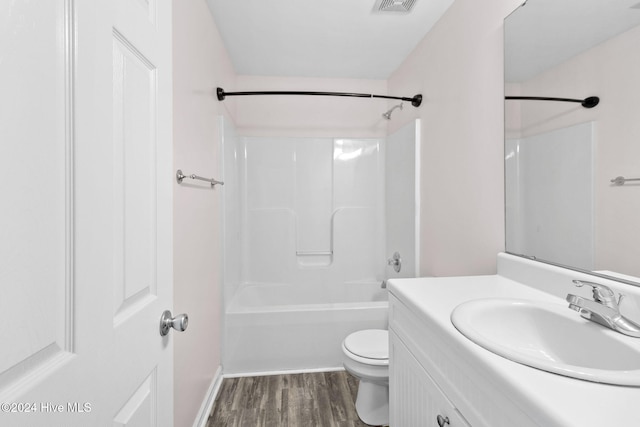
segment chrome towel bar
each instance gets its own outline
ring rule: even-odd
[[[615,185],[619,185],[620,186],[625,184],[626,182],[631,181],[640,181],[640,178],[624,178],[623,176],[619,176],[609,181]]]
[[[197,180],[205,181],[210,183],[213,188],[216,184],[223,185],[224,185],[224,182],[215,180],[215,179],[204,178],[194,174],[188,175],[183,174],[182,170],[177,170],[176,175],[176,179],[179,184],[181,184],[184,178],[187,178]]]

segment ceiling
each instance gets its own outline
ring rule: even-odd
[[[509,82],[520,82],[528,80],[541,72],[551,68],[588,49],[640,24],[640,0],[529,0],[505,20],[505,80]]]
[[[455,0],[417,0],[410,13],[404,14],[395,12],[373,13],[375,0],[207,0],[237,75],[374,79],[387,79],[400,65]]]

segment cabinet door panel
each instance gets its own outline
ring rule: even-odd
[[[435,427],[439,425],[437,420],[438,416],[448,420],[447,427],[471,427],[442,392],[433,380],[412,355],[397,335],[391,330],[390,349],[390,425],[397,427],[407,427],[416,426]]]

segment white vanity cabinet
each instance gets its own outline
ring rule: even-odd
[[[390,356],[392,363],[390,367],[390,425],[394,427],[417,426],[466,427],[470,426],[456,408],[444,394],[402,341],[392,330],[390,334]]]
[[[463,359],[447,337],[447,333],[440,333],[439,325],[431,322],[424,314],[407,304],[392,293],[389,299],[390,358],[390,427],[438,427],[440,423],[444,427],[530,427],[544,425],[532,421],[528,416],[511,403],[494,385],[484,380],[484,372],[467,359]]]
[[[415,331],[415,325],[416,321],[410,313],[403,311],[408,310],[397,299],[390,297],[390,426],[395,427],[470,427],[470,425],[451,401],[443,392],[416,357],[423,359],[426,354],[417,347],[416,338],[411,336],[420,330]]]
[[[582,380],[533,368],[498,355],[476,344],[459,332],[451,322],[451,314],[459,305],[475,300],[517,300],[564,306],[567,292],[577,292],[572,280],[590,280],[588,275],[505,254],[499,254],[497,275],[398,279],[389,279],[390,381],[390,427],[438,427],[438,414],[444,426],[503,427],[569,427],[640,426],[640,407],[634,403],[640,401],[640,387],[615,385]],[[612,281],[602,281],[604,285],[624,294],[640,308],[640,288],[622,285]],[[506,319],[500,326],[518,335],[517,325]],[[629,339],[624,343],[640,352],[640,339]],[[581,336],[567,336],[568,340],[580,346]],[[597,328],[602,326],[584,320],[584,328]],[[584,290],[582,297],[590,299],[590,290]],[[603,334],[617,333],[603,328]]]

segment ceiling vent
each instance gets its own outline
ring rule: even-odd
[[[412,9],[417,0],[376,0],[373,10],[374,13],[409,13]]]

